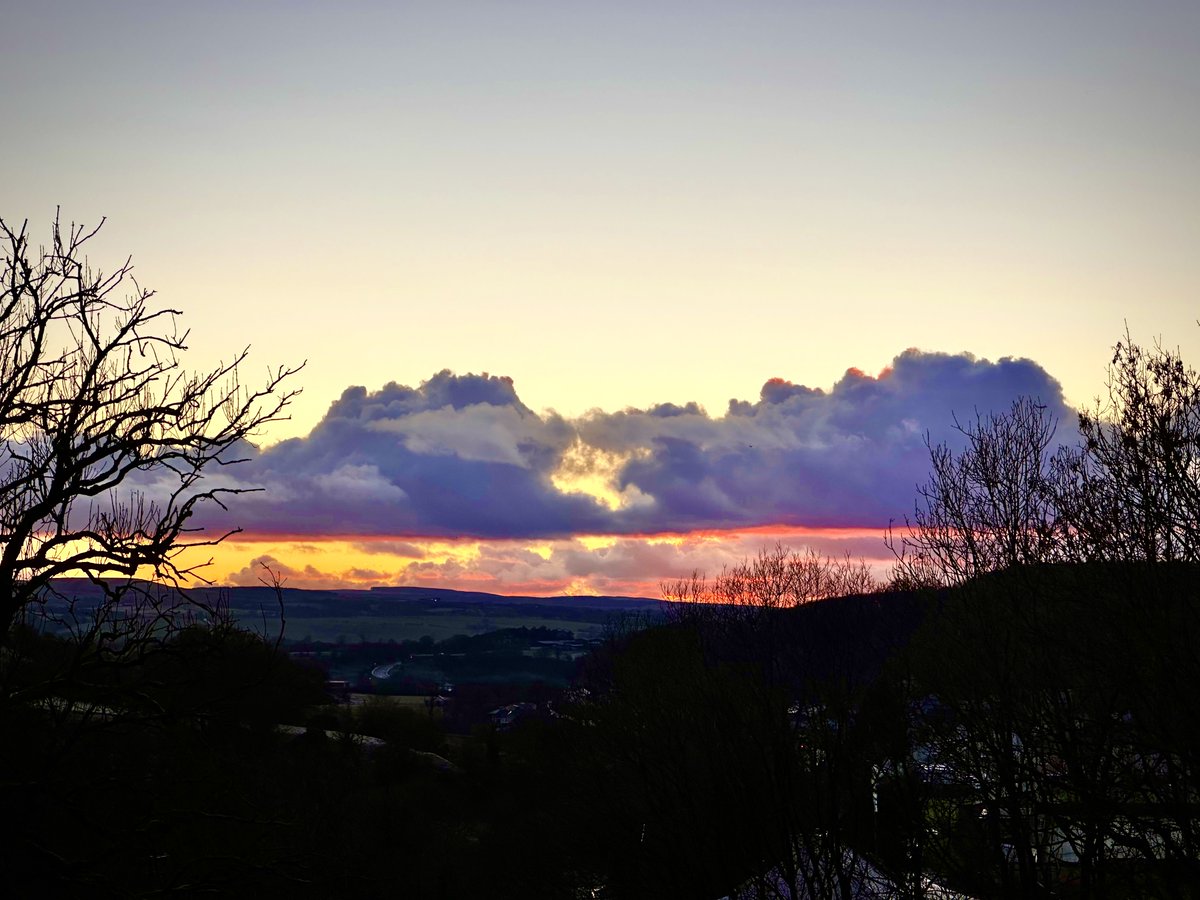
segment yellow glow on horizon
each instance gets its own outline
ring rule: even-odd
[[[777,542],[796,550],[812,546],[832,556],[862,556],[884,578],[892,559],[882,551],[879,528],[761,525],[739,528],[670,533],[579,535],[528,540],[517,538],[455,538],[402,535],[280,535],[243,533],[217,545],[184,548],[174,561],[180,569],[195,568],[195,576],[182,586],[258,586],[278,575],[287,589],[354,590],[397,586],[441,588],[526,596],[604,595],[659,597],[661,584],[697,571],[713,573],[753,556]],[[154,572],[143,568],[137,577],[154,580]]]
[[[562,593],[568,596],[586,596],[592,593],[591,586],[584,578],[577,578],[570,581]]]
[[[537,540],[427,537],[406,535],[330,536],[243,534],[217,545],[184,549],[174,562],[182,569],[197,567],[191,585],[255,586],[272,578],[264,564],[281,577],[285,587],[308,589],[363,589],[388,586],[423,586],[538,596],[616,594],[657,597],[661,583],[694,571],[718,571],[778,542],[794,549],[816,546],[829,555],[840,555],[843,547],[854,556],[865,555],[869,564],[881,574],[887,571],[892,559],[882,551],[879,528],[764,525],[677,533],[579,535]],[[638,554],[637,546],[661,548],[657,555]],[[145,568],[137,576],[152,580],[155,573]],[[880,552],[864,548],[864,542],[879,543]]]
[[[181,554],[181,561],[191,565],[203,564],[206,557],[212,561],[198,571],[198,575],[217,584],[254,584],[258,577],[256,561],[265,560],[281,574],[287,586],[299,587],[340,584],[346,588],[402,584],[414,579],[421,567],[468,566],[481,556],[482,546],[480,541],[449,541],[442,539],[397,539],[418,548],[420,555],[415,558],[387,551],[388,540],[307,537],[298,539],[262,537],[251,540],[238,538],[210,547],[198,547]]]

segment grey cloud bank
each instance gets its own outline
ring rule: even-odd
[[[980,360],[973,357],[907,350],[878,378],[850,369],[828,392],[771,378],[756,401],[731,400],[724,416],[714,418],[694,403],[588,414],[572,421],[552,412],[536,413],[521,402],[509,378],[442,371],[415,388],[390,383],[375,393],[358,386],[347,389],[308,436],[281,442],[233,469],[242,484],[265,487],[266,491],[240,497],[229,518],[250,532],[296,535],[473,536],[483,538],[552,538],[580,534],[635,534],[782,524],[822,527],[880,526],[912,509],[915,485],[925,480],[929,460],[924,437],[955,443],[954,419],[1005,409],[1020,395],[1036,396],[1059,420],[1059,440],[1074,438],[1074,418],[1057,381],[1036,363],[1022,359]],[[567,475],[604,474],[623,501],[616,509],[577,489]]]

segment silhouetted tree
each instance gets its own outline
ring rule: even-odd
[[[1056,425],[1043,404],[1032,398],[1020,398],[1004,413],[975,414],[975,420],[956,424],[967,445],[957,453],[946,443],[930,444],[931,474],[929,482],[919,487],[916,509],[902,536],[889,530],[887,541],[897,558],[896,584],[909,587],[962,584],[984,573],[1014,566],[1050,562],[1059,554],[1060,524],[1052,474],[1052,462]]]
[[[1177,354],[1157,344],[1148,350],[1132,342],[1128,335],[1115,346],[1108,373],[1106,397],[1078,415],[1082,444],[1060,455],[1057,490],[1062,515],[1071,527],[1064,533],[1069,557],[1074,560],[1163,561],[1200,561],[1200,416],[1200,375]]]
[[[108,274],[92,269],[84,254],[100,227],[63,226],[56,216],[47,248],[31,251],[26,223],[16,229],[0,219],[0,240],[5,244],[0,283],[0,647],[8,641],[12,624],[24,608],[41,597],[54,578],[66,574],[133,576],[143,571],[174,582],[196,573],[194,560],[181,564],[179,554],[187,548],[214,544],[226,536],[198,534],[189,523],[198,508],[244,490],[203,482],[211,468],[238,461],[245,441],[267,423],[279,419],[296,391],[287,385],[297,367],[271,370],[262,388],[246,389],[239,375],[248,351],[206,372],[191,374],[182,365],[188,332],[178,330],[179,311],[151,306],[152,292],[136,284],[129,259]]]
[[[663,599],[671,604],[667,610],[678,616],[701,611],[709,618],[719,608],[738,615],[749,615],[790,608],[820,599],[878,592],[881,586],[866,561],[849,556],[831,557],[810,548],[799,551],[777,544],[772,548],[764,548],[757,555],[723,571],[711,579],[700,573],[661,585]]]
[[[937,597],[936,613],[912,651],[912,700],[919,713],[912,750],[926,776],[954,786],[924,793],[929,814],[938,813],[942,824],[937,866],[964,879],[990,864],[991,881],[963,883],[972,891],[1024,897],[1044,896],[1061,877],[1073,880],[1080,897],[1118,893],[1190,896],[1180,885],[1195,882],[1200,784],[1200,705],[1189,687],[1200,674],[1200,608],[1195,599],[1200,576],[1200,376],[1173,351],[1141,348],[1126,337],[1113,351],[1106,398],[1079,415],[1079,444],[1053,450],[1055,424],[1038,402],[1022,398],[1007,413],[983,417],[960,429],[968,440],[961,453],[931,445],[931,479],[919,492],[916,514],[899,540],[892,536],[899,584],[955,587]]]
[[[206,372],[190,373],[184,366],[187,333],[178,329],[178,311],[152,306],[152,292],[136,284],[129,259],[108,274],[92,269],[84,254],[99,229],[63,225],[55,218],[48,247],[31,250],[27,229],[0,221],[4,257],[0,277],[0,735],[0,803],[8,812],[0,840],[0,864],[17,885],[95,893],[84,885],[111,884],[115,893],[158,890],[187,874],[162,874],[179,860],[223,855],[229,872],[253,873],[263,860],[203,841],[184,851],[188,817],[225,816],[233,829],[268,829],[224,790],[213,761],[236,759],[240,751],[276,741],[271,729],[321,697],[321,675],[296,669],[264,638],[237,628],[221,603],[201,602],[182,591],[204,560],[179,556],[188,549],[215,544],[228,535],[203,533],[192,521],[197,511],[245,490],[205,479],[215,468],[240,461],[259,428],[280,418],[296,393],[288,381],[298,368],[274,368],[261,388],[245,389],[240,377],[247,351]],[[182,835],[169,863],[163,847]]]

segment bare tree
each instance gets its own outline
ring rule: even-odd
[[[244,388],[240,375],[248,350],[206,372],[188,373],[182,361],[188,333],[179,329],[177,310],[152,306],[153,293],[137,284],[130,259],[107,274],[89,267],[84,250],[101,227],[63,226],[56,215],[49,246],[31,252],[26,222],[16,229],[0,219],[0,240],[5,246],[0,288],[0,645],[7,643],[15,619],[60,575],[152,574],[159,579],[178,583],[198,574],[196,563],[179,558],[186,548],[216,544],[228,534],[207,534],[190,523],[203,504],[218,504],[247,489],[207,484],[202,478],[216,467],[238,462],[252,436],[265,424],[278,420],[297,391],[288,381],[302,366],[271,369],[262,387]],[[133,486],[152,482],[154,496]]]
[[[964,583],[984,573],[1019,565],[1047,562],[1056,558],[1060,539],[1059,519],[1052,475],[1052,451],[1056,426],[1043,404],[1031,398],[1020,398],[1003,414],[976,415],[974,421],[956,425],[967,445],[957,454],[945,443],[929,444],[932,470],[929,483],[919,488],[913,520],[905,519],[906,533],[898,537],[890,529],[885,541],[897,557],[896,578],[898,586],[915,587]]]
[[[1021,397],[1006,413],[981,416],[957,428],[968,440],[958,454],[945,444],[930,445],[931,477],[919,490],[916,510],[901,537],[889,532],[888,541],[898,559],[897,578],[903,585],[960,584],[984,573],[1027,564],[1061,561],[1200,562],[1200,399],[1200,373],[1158,343],[1148,350],[1126,337],[1115,345],[1109,368],[1106,397],[1078,414],[1079,444],[1054,450],[1055,423],[1037,400]]]
[[[1200,391],[1200,373],[1184,363],[1178,353],[1156,344],[1150,350],[1133,343],[1128,334],[1116,344],[1109,368],[1106,397],[1079,414],[1081,446],[1061,455],[1057,466],[1059,503],[1072,528],[1063,532],[1069,557],[1079,561],[1094,560],[1155,562],[1200,561]]]
[[[772,548],[763,548],[758,555],[723,571],[711,580],[700,574],[661,585],[664,600],[692,604],[718,604],[742,610],[767,610],[788,608],[816,600],[875,592],[881,588],[867,562],[848,553],[842,557],[827,556],[811,548],[797,551],[778,543]]]
[[[931,481],[919,490],[916,511],[902,537],[889,536],[901,586],[955,586],[939,597],[934,625],[928,632],[918,690],[939,702],[938,714],[925,717],[926,744],[940,766],[989,811],[982,843],[995,863],[996,881],[1006,896],[1035,896],[1063,864],[1076,868],[1081,896],[1100,895],[1149,871],[1195,874],[1199,829],[1195,798],[1200,795],[1200,708],[1190,687],[1200,675],[1200,611],[1194,603],[1200,532],[1200,374],[1160,344],[1144,349],[1125,335],[1111,357],[1106,397],[1078,415],[1079,444],[1054,450],[1054,425],[1041,405],[1026,397],[1004,414],[981,417],[959,429],[967,440],[962,452],[931,444]]]

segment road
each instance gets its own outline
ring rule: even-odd
[[[371,670],[370,677],[380,680],[386,680],[391,677],[392,671],[394,668],[403,664],[400,662],[391,662],[393,663],[384,664],[377,666]]]

